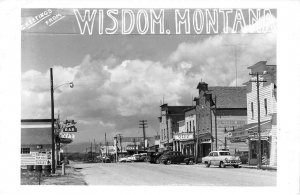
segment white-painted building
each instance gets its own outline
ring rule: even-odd
[[[277,100],[276,91],[277,93],[276,78],[276,65],[267,65],[267,61],[260,61],[252,66],[248,67],[252,76],[249,82],[245,83],[247,86],[247,126],[249,145],[249,156],[250,154],[249,163],[252,164],[257,164],[258,152],[258,117],[257,84],[257,76],[254,74],[259,73],[259,95],[260,109],[261,143],[261,147],[263,160],[263,164],[269,164],[275,166],[277,165]]]

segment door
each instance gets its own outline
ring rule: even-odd
[[[213,165],[214,165],[218,166],[219,164],[219,157],[217,152],[213,152]]]

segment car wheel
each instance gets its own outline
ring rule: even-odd
[[[167,165],[170,165],[171,164],[171,160],[169,158],[166,162]]]
[[[190,159],[189,161],[189,165],[193,165],[194,164],[194,160]]]
[[[205,165],[207,168],[210,167],[210,163],[206,162],[205,161]]]
[[[220,167],[221,168],[225,168],[225,166],[223,162],[220,162],[219,168]]]

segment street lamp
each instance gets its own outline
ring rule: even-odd
[[[53,87],[53,70],[54,69],[50,68],[50,81],[51,91],[50,89],[51,95],[51,118],[52,136],[52,168],[52,173],[55,173],[55,140],[54,123],[54,90],[64,85],[69,84],[70,88],[72,88],[74,87],[74,83],[72,82],[65,83],[55,87]]]

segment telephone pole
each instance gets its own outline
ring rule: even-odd
[[[106,153],[106,157],[107,155],[107,146],[106,133],[105,134],[105,141]]]
[[[51,67],[50,69],[50,80],[51,90],[50,88],[51,94],[51,132],[52,148],[52,152],[51,150],[52,156],[52,173],[55,173],[55,140],[54,123],[54,95],[53,78],[53,71]]]
[[[260,105],[259,88],[259,83],[262,82],[267,82],[263,80],[259,81],[259,76],[261,75],[257,72],[255,73],[251,73],[248,75],[255,76],[256,76],[256,80],[254,81],[250,80],[250,82],[256,82],[257,92],[257,101],[258,117],[258,148],[259,152],[258,157],[258,169],[261,169],[262,162],[261,145],[261,136],[260,119]]]
[[[216,144],[215,142],[216,150],[218,150],[217,147],[217,98],[215,94],[215,114],[214,112],[215,118],[215,138]]]
[[[139,128],[142,128],[143,130],[143,137],[144,145],[143,143],[144,149],[143,148],[144,152],[146,148],[145,145],[145,141],[146,137],[145,133],[145,129],[148,128],[147,120],[140,120],[139,123]]]

